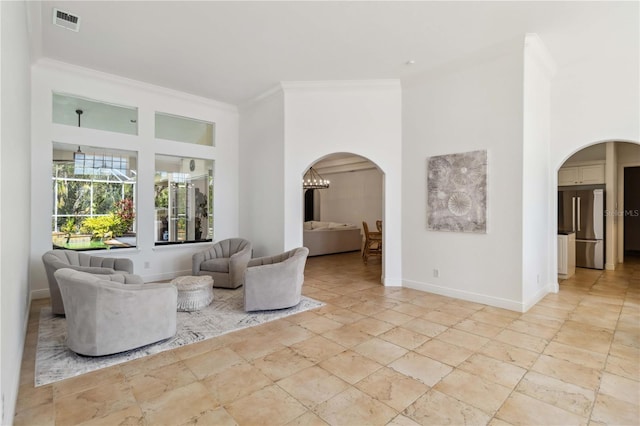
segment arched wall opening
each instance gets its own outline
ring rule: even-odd
[[[554,165],[553,193],[551,211],[553,216],[551,238],[555,239],[559,232],[563,231],[559,225],[559,213],[564,209],[559,204],[559,197],[555,195],[559,192],[559,188],[566,189],[587,189],[599,187],[604,190],[603,225],[604,234],[603,239],[603,262],[602,269],[613,270],[620,263],[624,262],[624,217],[627,210],[624,205],[625,184],[624,177],[625,168],[640,167],[640,143],[636,141],[613,139],[592,142],[573,148],[570,152],[566,152]],[[550,265],[555,265],[558,271],[558,244],[552,244]],[[564,277],[558,276],[558,284]],[[574,175],[576,180],[570,181]]]
[[[362,222],[366,222],[370,231],[376,231],[376,221],[385,222],[385,173],[376,163],[365,156],[351,152],[333,152],[316,159],[299,172],[303,178],[311,166],[322,178],[330,181],[328,189],[303,189],[300,226],[303,230],[303,245],[310,247],[310,256],[343,252],[356,251],[362,252],[364,233]],[[381,258],[370,257],[371,262],[382,265],[384,277],[384,244],[382,244],[383,253]],[[317,227],[331,227],[332,232],[323,232],[307,228]],[[319,237],[329,241],[318,241]]]
[[[402,91],[398,80],[344,82],[283,83],[285,118],[284,122],[283,169],[283,248],[293,248],[303,242],[302,210],[304,205],[301,179],[305,171],[313,164],[331,154],[346,153],[358,155],[372,161],[383,174],[383,189],[384,251],[382,275],[385,286],[402,286],[402,123]]]

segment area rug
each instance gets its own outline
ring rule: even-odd
[[[279,310],[248,313],[244,311],[243,300],[243,287],[235,290],[214,289],[214,303],[199,311],[177,313],[177,333],[173,338],[130,351],[102,357],[88,357],[79,355],[69,350],[65,345],[66,331],[66,322],[65,317],[53,315],[50,307],[42,308],[40,312],[35,371],[35,387],[44,385],[100,369],[222,335],[234,331],[268,322],[311,309],[321,307],[325,303],[303,296],[299,304],[290,308]]]

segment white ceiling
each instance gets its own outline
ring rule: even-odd
[[[53,1],[30,3],[30,21],[34,39],[33,49],[35,58],[46,57],[234,104],[240,104],[272,88],[280,81],[296,81],[406,78],[481,50],[509,41],[522,39],[525,33],[537,33],[548,47],[559,66],[574,63],[584,56],[604,54],[615,44],[638,45],[639,2],[507,2],[415,1],[361,2],[357,1],[277,2],[144,1],[138,2]],[[81,17],[80,33],[69,31],[51,24],[53,6]],[[415,65],[406,65],[407,60],[415,60]]]

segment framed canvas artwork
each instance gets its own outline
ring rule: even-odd
[[[429,157],[427,161],[427,229],[435,231],[467,232],[474,233],[486,233],[487,225],[487,150],[475,151]]]

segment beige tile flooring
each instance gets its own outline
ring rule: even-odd
[[[309,258],[303,293],[328,303],[322,308],[46,386],[33,388],[38,311],[49,301],[35,301],[32,306],[14,425],[78,424],[203,425],[351,425],[482,424],[501,425],[638,424],[640,379],[640,261],[631,259],[614,272],[579,270],[573,278],[562,283],[559,294],[550,294],[524,314],[403,288],[384,288],[379,284],[380,260],[363,265],[357,253]]]

